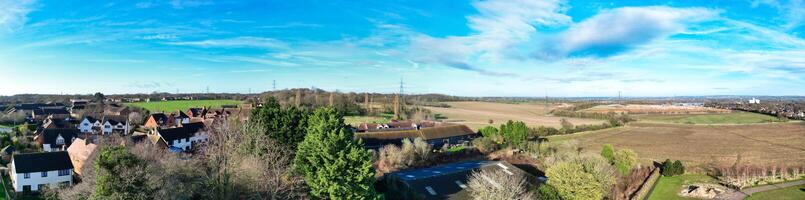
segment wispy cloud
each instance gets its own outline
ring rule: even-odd
[[[191,46],[208,48],[211,47],[238,48],[250,47],[251,48],[259,48],[274,49],[287,48],[288,44],[284,42],[272,38],[256,37],[235,37],[237,38],[221,39],[215,39],[196,41],[169,42],[165,43],[170,45]]]
[[[177,37],[176,35],[172,34],[157,34],[153,35],[150,35],[141,37],[142,39],[147,40],[165,40],[176,39]]]
[[[274,25],[268,25],[260,26],[257,28],[272,29],[279,29],[298,28],[319,28],[324,27],[324,26],[320,24],[306,23],[295,22],[291,22],[291,23],[282,24]]]
[[[568,56],[597,56],[602,57],[611,56],[631,49],[637,46],[684,31],[686,23],[694,22],[712,19],[717,16],[717,12],[701,8],[676,8],[661,6],[654,7],[627,7],[604,11],[586,20],[572,26],[554,41],[545,44],[546,50],[536,53],[537,57],[549,59]]]
[[[26,23],[28,13],[32,11],[35,1],[33,0],[5,0],[0,2],[0,33],[14,30],[22,26]]]

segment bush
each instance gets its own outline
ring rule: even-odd
[[[472,198],[476,200],[502,199],[523,200],[531,200],[533,195],[528,190],[528,184],[522,175],[515,176],[513,177],[501,170],[493,169],[485,169],[478,172],[473,172],[470,176],[468,183]]]
[[[499,134],[499,133],[498,129],[492,126],[487,126],[479,130],[479,133],[484,137],[492,137]]]
[[[554,187],[547,184],[543,184],[538,188],[537,199],[542,200],[561,200],[561,198],[558,192]]]
[[[614,157],[614,164],[620,173],[625,175],[629,173],[632,167],[632,166],[636,164],[636,158],[637,156],[635,152],[629,149],[620,149],[615,152]]]
[[[604,144],[601,152],[601,156],[608,160],[611,163],[609,164],[614,164],[614,149],[612,145],[610,144]]]
[[[671,176],[680,175],[684,174],[685,170],[683,165],[679,159],[672,163],[670,160],[671,159],[666,159],[662,164],[662,166],[661,171],[663,176]]]
[[[529,134],[530,130],[525,123],[520,121],[516,122],[510,120],[505,124],[501,125],[499,132],[504,137],[505,141],[510,145],[514,147],[520,147],[524,141],[526,141]]]
[[[482,153],[489,153],[494,151],[498,149],[497,145],[492,139],[484,137],[479,137],[481,138],[477,138],[472,141],[472,145],[476,148]]]
[[[585,172],[583,166],[579,164],[566,162],[555,165],[546,171],[546,175],[548,178],[548,184],[556,188],[557,191],[562,199],[585,200],[599,200],[603,198],[606,191],[597,182],[595,178],[592,174]]]
[[[421,138],[417,138],[412,141],[408,139],[403,139],[401,148],[392,144],[388,144],[379,150],[378,165],[378,170],[385,173],[406,169],[411,167],[424,165],[432,159],[432,147]]]
[[[685,173],[685,169],[683,165],[680,160],[676,160],[673,164],[675,174],[677,175],[681,175]]]

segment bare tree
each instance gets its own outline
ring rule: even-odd
[[[533,194],[528,189],[528,184],[525,178],[522,174],[509,175],[501,170],[493,169],[483,169],[483,170],[472,173],[468,182],[472,198],[477,200],[498,199],[503,199],[522,200],[533,199]]]

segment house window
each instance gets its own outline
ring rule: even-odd
[[[106,128],[111,128],[111,126],[107,125],[103,126]]]
[[[65,169],[63,170],[59,170],[58,173],[59,176],[65,176],[70,175],[70,169]]]
[[[30,173],[24,173],[24,179],[29,179],[30,177]]]
[[[46,172],[41,172],[41,177],[47,177],[48,176],[48,172],[44,171]]]
[[[29,185],[23,185],[23,192],[27,193],[31,191],[31,186]]]

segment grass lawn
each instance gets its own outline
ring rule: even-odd
[[[760,123],[777,122],[781,121],[775,117],[761,114],[746,112],[734,112],[732,113],[710,114],[659,114],[639,115],[635,115],[636,118],[640,120],[649,121],[669,123],[694,124],[741,124]]]
[[[386,123],[390,121],[389,119],[383,117],[369,116],[345,116],[344,119],[346,124],[357,126],[361,124],[362,123]]]
[[[752,194],[750,197],[746,198],[746,200],[764,200],[768,199],[781,200],[786,200],[805,199],[805,185],[798,185],[800,186],[795,186],[784,188],[773,190],[762,192]]]
[[[140,107],[150,111],[151,112],[173,112],[177,110],[181,110],[186,112],[188,108],[195,107],[202,107],[219,108],[223,105],[238,105],[242,103],[242,101],[232,100],[178,100],[174,101],[159,101],[147,102],[125,103],[125,105],[135,107]]]
[[[651,200],[657,200],[680,199],[694,199],[692,198],[684,198],[677,195],[681,190],[683,185],[687,184],[698,183],[716,183],[717,181],[711,177],[706,175],[694,174],[686,174],[677,176],[669,177],[662,176],[658,181],[654,189],[650,195],[648,199]]]

